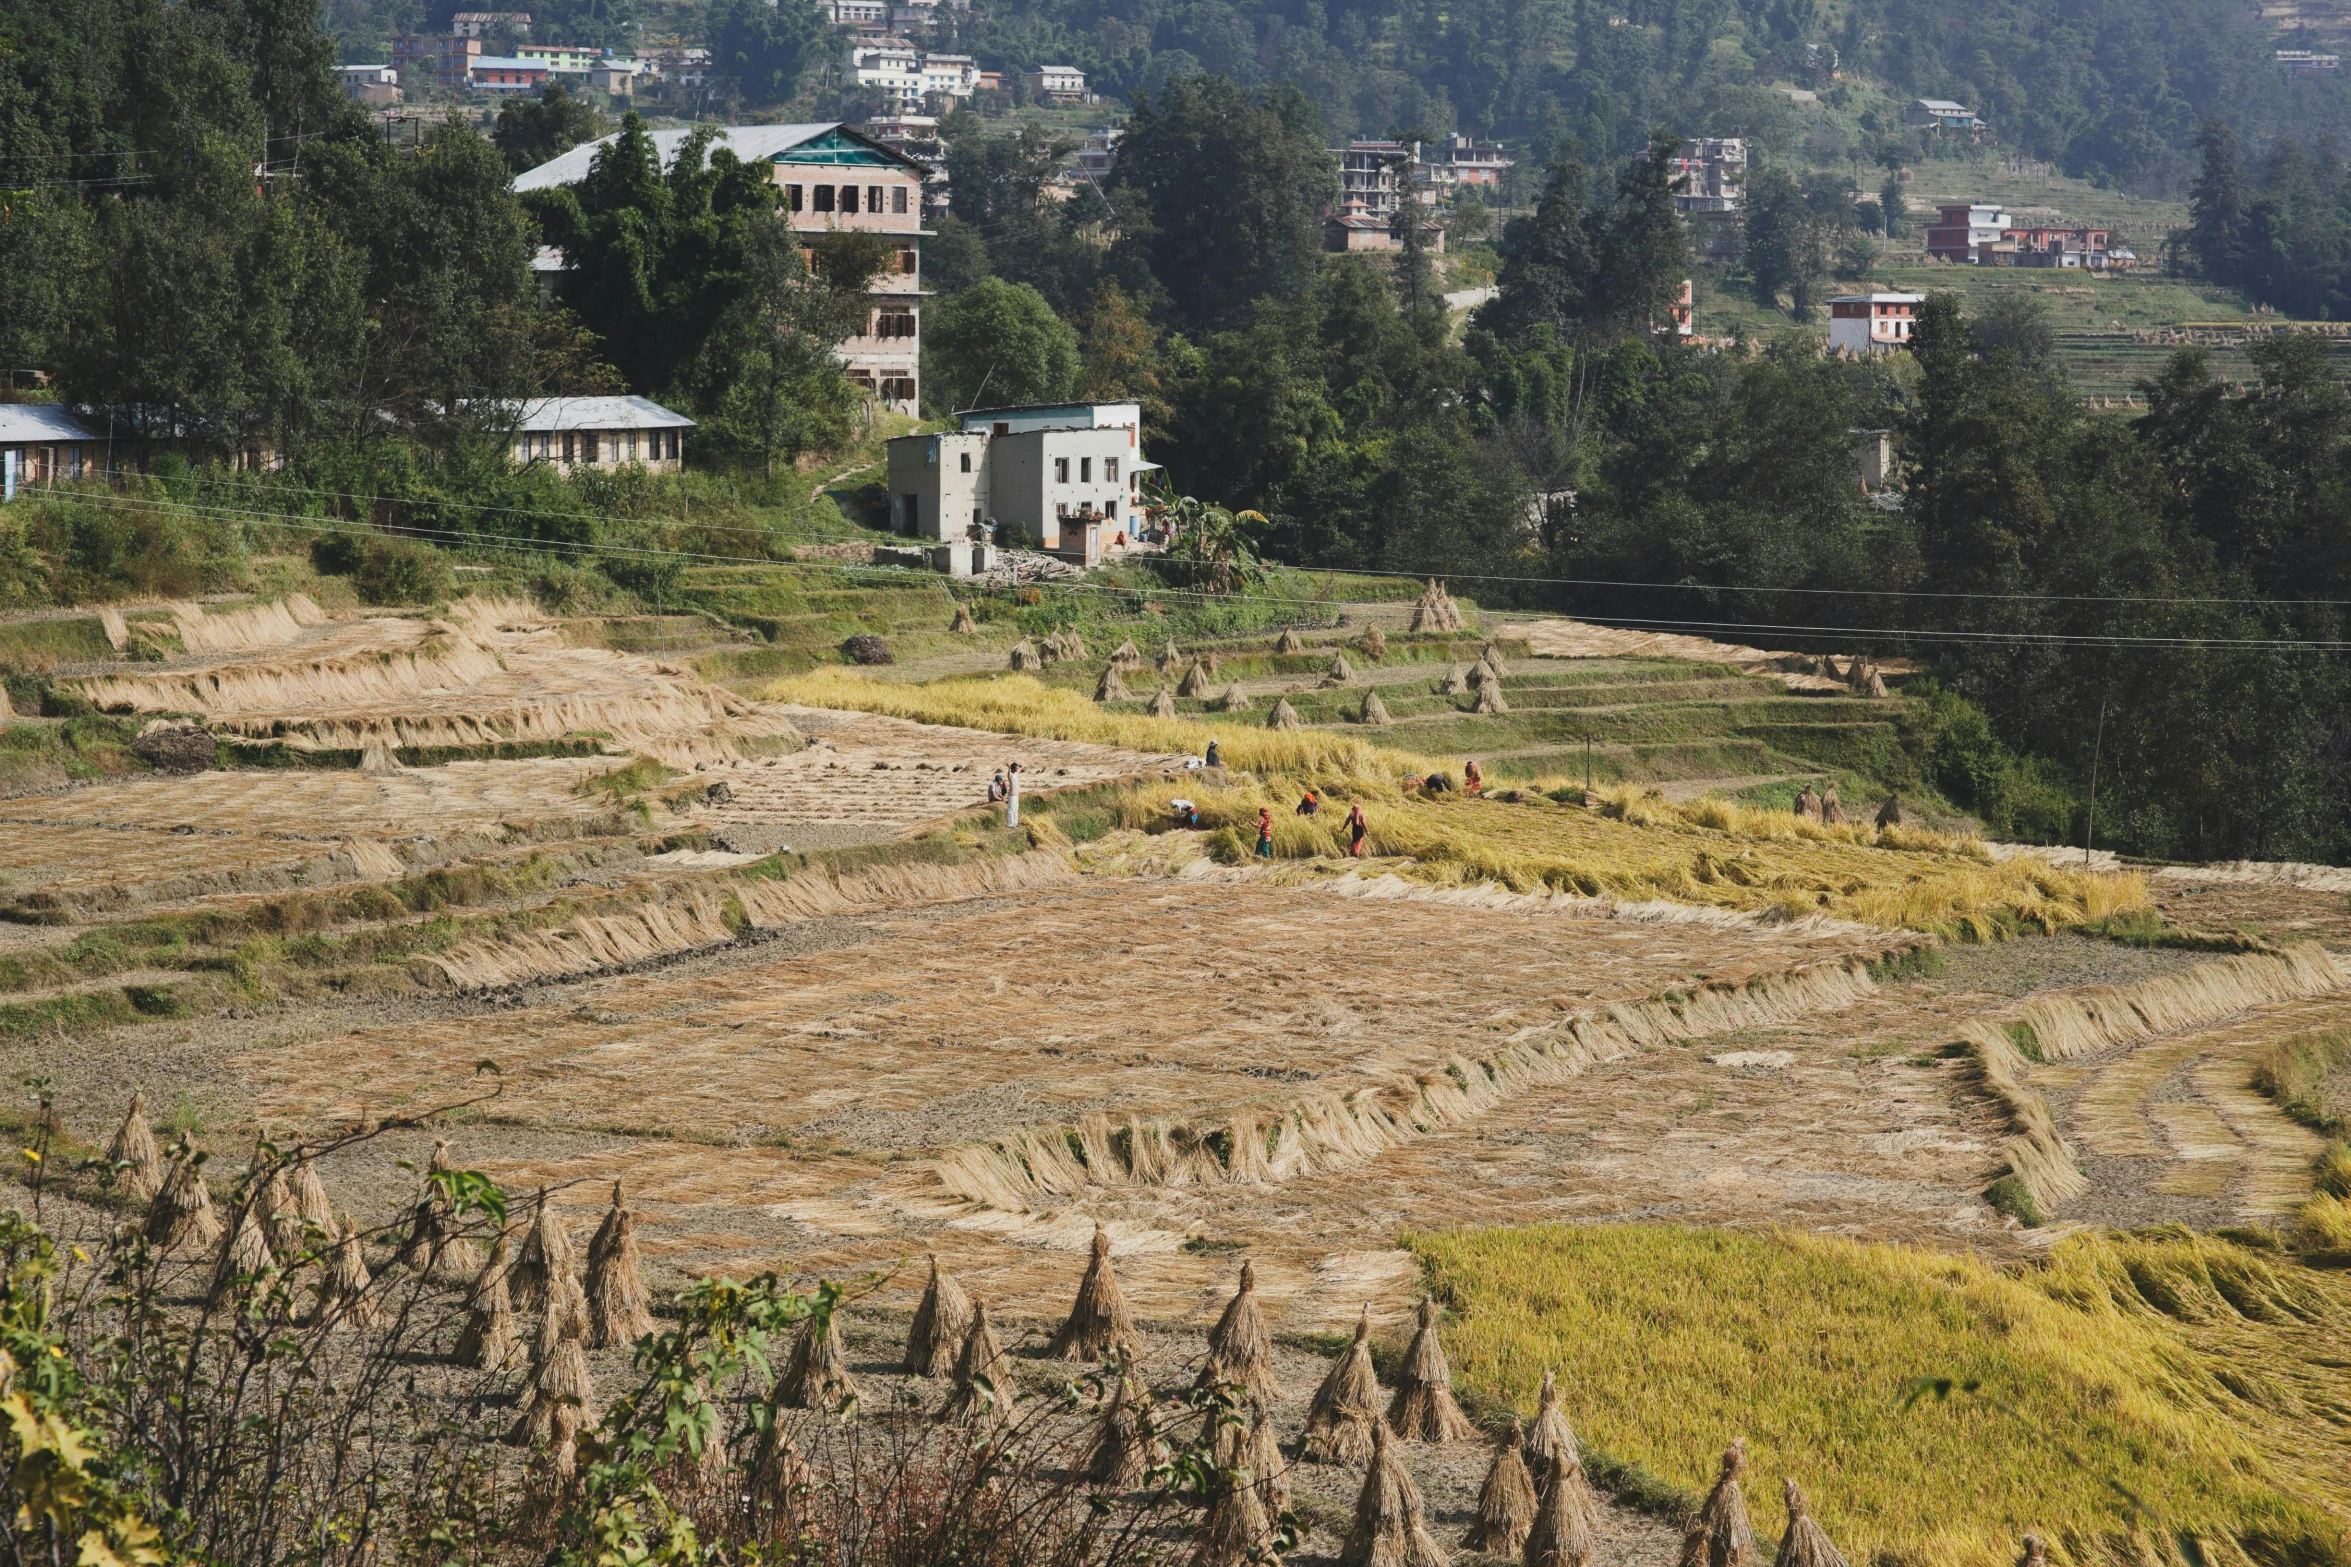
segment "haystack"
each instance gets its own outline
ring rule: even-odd
[[[1047,1347],[1048,1358],[1089,1361],[1115,1360],[1131,1366],[1139,1356],[1141,1347],[1131,1314],[1111,1262],[1111,1241],[1104,1227],[1097,1225],[1093,1235],[1090,1261],[1081,1281],[1070,1313]]]
[[[788,1366],[776,1389],[776,1402],[786,1408],[835,1409],[859,1398],[859,1389],[849,1372],[840,1336],[838,1311],[806,1319],[796,1335]]]
[[[1902,826],[1905,817],[1897,797],[1889,795],[1881,804],[1876,813],[1875,822],[1879,829]]]
[[[1455,696],[1465,694],[1470,690],[1463,665],[1456,663],[1451,666],[1434,688],[1437,694]]]
[[[968,604],[958,601],[955,614],[949,628],[951,633],[963,635],[977,635],[978,628]]]
[[[1520,1450],[1525,1436],[1520,1422],[1514,1417],[1509,1433],[1497,1448],[1478,1498],[1476,1517],[1463,1542],[1468,1549],[1508,1556],[1517,1556],[1529,1536],[1538,1507],[1537,1493]]]
[[[1358,720],[1366,725],[1381,726],[1391,725],[1393,721],[1378,692],[1374,689],[1366,692]]]
[[[1822,811],[1821,799],[1808,781],[1795,801],[1795,812],[1801,817],[1817,822],[1821,819]]]
[[[654,1330],[631,1213],[625,1205],[621,1183],[615,1182],[610,1209],[590,1244],[586,1287],[592,1348],[626,1347]]]
[[[1249,710],[1250,700],[1237,681],[1228,686],[1226,690],[1216,699],[1215,705],[1218,711],[1229,713]]]
[[[940,1268],[936,1254],[931,1255],[929,1281],[912,1319],[903,1365],[908,1374],[936,1378],[951,1374],[972,1324],[973,1303],[960,1284]]]
[[[1785,1478],[1783,1484],[1787,1524],[1772,1567],[1847,1567],[1847,1563],[1823,1529],[1809,1514],[1804,1496],[1793,1478]]]
[[[1542,1488],[1541,1499],[1521,1556],[1524,1567],[1583,1567],[1597,1548],[1598,1507],[1576,1459],[1556,1459]]]
[[[1144,1485],[1152,1469],[1166,1457],[1166,1445],[1158,1434],[1148,1391],[1134,1376],[1122,1372],[1111,1403],[1102,1419],[1088,1453],[1085,1472],[1090,1484],[1114,1491],[1131,1491]]]
[[[1744,1466],[1744,1438],[1734,1441],[1722,1457],[1719,1478],[1687,1528],[1678,1567],[1760,1567],[1757,1546],[1739,1482]]]
[[[1375,1428],[1380,1424],[1382,1395],[1368,1344],[1369,1326],[1367,1305],[1356,1327],[1353,1343],[1339,1358],[1314,1394],[1305,1426],[1304,1455],[1319,1462],[1356,1464],[1368,1461],[1373,1453]]]
[[[1123,670],[1135,670],[1143,666],[1144,658],[1132,640],[1128,639],[1123,641],[1110,657],[1111,667]]]
[[[1176,712],[1173,694],[1167,686],[1162,684],[1155,693],[1147,708],[1148,715],[1155,718],[1168,719],[1175,717]]]
[[[1884,699],[1889,695],[1888,690],[1880,672],[1872,668],[1860,693],[1874,699]]]
[[[414,1212],[409,1233],[397,1260],[423,1269],[445,1281],[463,1283],[478,1273],[482,1258],[478,1247],[467,1237],[447,1196],[429,1177],[447,1173],[453,1169],[446,1140],[437,1139],[428,1168],[428,1183]]]
[[[1343,651],[1336,654],[1321,684],[1325,688],[1345,687],[1353,682],[1355,673]]]
[[[1847,822],[1848,818],[1841,805],[1836,785],[1832,780],[1825,788],[1821,802],[1821,819],[1825,825],[1841,825]]]
[[[1275,707],[1269,712],[1265,727],[1272,730],[1296,730],[1304,727],[1302,719],[1286,698],[1277,699]]]
[[[1388,650],[1387,640],[1381,628],[1375,625],[1368,628],[1358,640],[1357,645],[1368,658],[1375,660],[1384,658]]]
[[[1376,1428],[1374,1451],[1339,1560],[1342,1567],[1445,1567],[1447,1558],[1428,1529],[1423,1499],[1386,1427]]]
[[[1287,1460],[1281,1450],[1273,1417],[1261,1407],[1251,1417],[1243,1456],[1261,1503],[1269,1519],[1276,1519],[1291,1507],[1292,1493]]]
[[[571,1277],[575,1268],[575,1255],[567,1226],[555,1216],[544,1186],[537,1191],[534,1217],[508,1280],[515,1308],[526,1311],[543,1310],[549,1302],[552,1280]]]
[[[1537,1413],[1533,1426],[1527,1431],[1524,1444],[1524,1456],[1530,1475],[1548,1478],[1556,1461],[1563,1460],[1580,1463],[1580,1449],[1561,1404],[1554,1371],[1546,1370],[1540,1393]]]
[[[122,1167],[120,1178],[124,1190],[134,1199],[145,1202],[152,1199],[162,1190],[164,1178],[159,1149],[146,1117],[144,1094],[135,1092],[128,1110],[107,1151],[108,1162]]]
[[[583,1425],[592,1419],[592,1383],[584,1349],[576,1335],[567,1332],[553,1313],[543,1316],[533,1347],[533,1371],[523,1393],[521,1416],[507,1438],[513,1446],[548,1441],[557,1435],[557,1411],[567,1406],[576,1410]]]
[[[1272,1361],[1270,1337],[1255,1294],[1256,1285],[1253,1262],[1243,1261],[1237,1291],[1209,1335],[1209,1354],[1196,1382],[1197,1389],[1208,1390],[1227,1385],[1237,1386],[1256,1404],[1270,1408],[1281,1396]]]
[[[1156,658],[1155,664],[1158,671],[1163,674],[1169,673],[1184,659],[1177,645],[1169,638]]]
[[[331,1243],[335,1232],[335,1216],[311,1149],[305,1145],[299,1148],[290,1183],[293,1197],[293,1213],[297,1234],[296,1247]],[[287,1247],[281,1243],[276,1249],[284,1256],[287,1252]]]
[[[1068,657],[1064,633],[1057,628],[1040,641],[1038,650],[1043,664],[1048,665],[1062,661]]]
[[[371,1291],[372,1282],[356,1228],[346,1219],[328,1272],[320,1285],[315,1322],[370,1326],[378,1320],[379,1312]]]
[[[1121,666],[1114,661],[1106,667],[1099,679],[1094,695],[1095,702],[1124,701],[1130,699],[1121,677]]]
[[[1041,670],[1044,666],[1044,659],[1035,643],[1024,637],[1012,649],[1009,658],[1009,668],[1016,672]]]
[[[1458,607],[1439,583],[1432,579],[1415,603],[1409,630],[1415,634],[1452,632],[1462,629],[1463,621]]]
[[[1218,674],[1221,666],[1219,658],[1214,648],[1202,650],[1196,661],[1205,666],[1208,676],[1212,678]]]
[[[217,1301],[275,1267],[275,1259],[268,1244],[265,1228],[258,1214],[256,1200],[248,1199],[239,1212],[236,1222],[226,1236],[217,1260],[211,1298]]]
[[[1208,675],[1204,663],[1196,659],[1187,668],[1177,687],[1177,695],[1194,699],[1205,698],[1209,693]]]
[[[1079,661],[1086,661],[1090,656],[1087,645],[1078,631],[1073,628],[1065,631],[1062,635],[1062,644],[1065,657]]]
[[[814,1474],[794,1442],[779,1411],[772,1410],[762,1430],[749,1475],[749,1500],[755,1516],[779,1534],[795,1534],[810,1521],[810,1500],[816,1483]]]
[[[1478,690],[1476,698],[1470,710],[1475,715],[1497,715],[1509,713],[1510,709],[1502,694],[1500,680],[1489,678]]]
[[[1274,643],[1272,651],[1277,654],[1300,654],[1306,651],[1306,645],[1294,627],[1286,627]]]
[[[459,1365],[493,1370],[504,1366],[514,1347],[512,1305],[506,1279],[515,1254],[512,1229],[502,1231],[467,1292],[468,1317],[452,1356]]]
[[[160,1191],[151,1203],[145,1226],[146,1239],[158,1250],[167,1254],[206,1251],[221,1239],[222,1225],[200,1170],[205,1158],[184,1134],[176,1147]]]
[[[541,1492],[557,1497],[568,1495],[576,1478],[578,1457],[577,1442],[585,1423],[580,1408],[569,1404],[556,1404],[550,1410],[547,1435],[543,1446],[530,1465],[531,1477]]]
[[[292,1265],[302,1249],[301,1227],[292,1183],[287,1179],[287,1166],[262,1137],[258,1137],[246,1181],[247,1200],[275,1257],[283,1264]]]
[[[1273,1540],[1273,1522],[1267,1517],[1259,1492],[1241,1459],[1238,1440],[1220,1443],[1213,1456],[1217,1472],[1193,1567],[1241,1567],[1264,1560]]]
[[[1011,1367],[989,1323],[984,1300],[974,1300],[971,1330],[965,1339],[955,1370],[955,1387],[945,1411],[951,1415],[971,1415],[985,1412],[1000,1418],[1007,1411],[1017,1395]]]
[[[1433,1300],[1424,1296],[1419,1308],[1417,1330],[1400,1372],[1399,1381],[1387,1414],[1387,1423],[1398,1435],[1413,1440],[1440,1443],[1462,1440],[1474,1434],[1474,1427],[1459,1408],[1451,1393],[1449,1368],[1440,1343]]]
[[[1465,677],[1471,689],[1479,689],[1488,683],[1501,679],[1501,670],[1482,653],[1470,666]]]

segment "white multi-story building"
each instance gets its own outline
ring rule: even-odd
[[[848,59],[849,75],[857,88],[877,94],[901,114],[919,112],[931,95],[967,99],[977,88],[980,73],[975,60],[969,55],[926,52],[904,38],[852,44]]]
[[[1033,98],[1046,103],[1079,104],[1090,101],[1084,71],[1071,66],[1042,65],[1025,74]]]
[[[933,559],[953,575],[968,575],[984,557],[989,536],[1023,535],[1081,565],[1095,565],[1107,554],[1159,547],[1140,499],[1139,476],[1154,466],[1140,455],[1140,405],[1122,402],[1101,404],[1056,404],[968,410],[960,415],[957,431],[899,437],[887,443],[892,528],[899,533],[938,544]]]
[[[1838,296],[1830,300],[1829,348],[1859,353],[1885,353],[1910,346],[1919,308],[1927,296],[1915,293],[1874,292],[1866,294]]]

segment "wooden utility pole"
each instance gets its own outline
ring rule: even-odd
[[[2093,751],[2093,769],[2091,774],[2087,817],[2085,826],[2084,863],[2086,869],[2090,862],[2092,840],[2094,836],[2095,811],[2099,765],[2102,748],[2103,727],[2107,705],[2106,700],[2102,698]]]

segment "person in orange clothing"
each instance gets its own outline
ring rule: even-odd
[[[1360,859],[1366,856],[1367,821],[1361,804],[1358,802],[1352,805],[1346,821],[1351,837],[1350,855]]]
[[[1482,771],[1475,760],[1466,761],[1464,770],[1463,793],[1471,795],[1478,795],[1482,793]]]
[[[1270,807],[1261,807],[1258,823],[1258,836],[1256,852],[1259,857],[1269,859],[1273,857],[1272,818]]]

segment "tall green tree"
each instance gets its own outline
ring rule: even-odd
[[[514,97],[501,105],[491,138],[516,174],[536,167],[585,142],[596,140],[607,133],[608,126],[602,113],[561,83],[550,83],[535,97]]]
[[[1075,395],[1081,373],[1077,334],[1033,287],[991,277],[963,291],[934,310],[923,337],[924,385],[930,400],[942,411],[982,405],[994,406],[1058,401]]]
[[[832,38],[826,14],[810,0],[719,0],[710,13],[707,25],[713,69],[732,83],[746,105],[784,104],[798,92],[807,70],[818,61]]]

